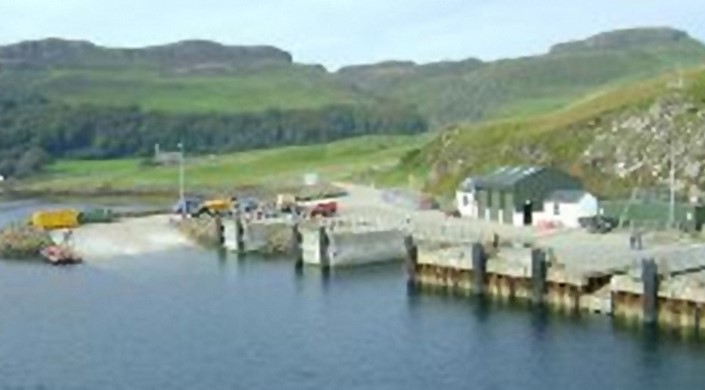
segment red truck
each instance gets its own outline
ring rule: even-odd
[[[337,212],[337,202],[328,202],[316,204],[316,205],[309,209],[309,216],[312,217],[321,216],[326,217],[330,217],[334,216]]]

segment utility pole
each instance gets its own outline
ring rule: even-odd
[[[672,118],[673,122],[670,126],[669,131],[669,162],[670,166],[669,175],[670,196],[669,209],[669,227],[675,227],[675,160],[674,141],[676,128],[675,127],[675,123],[676,119],[674,114]],[[679,93],[683,90],[684,86],[683,74],[679,65],[678,67],[678,79],[675,88]]]
[[[669,227],[673,227],[675,224],[675,157],[674,153],[673,140],[671,135],[671,140],[669,140],[669,152],[670,168],[669,173],[670,193],[669,216]]]
[[[182,219],[184,219],[186,215],[186,209],[184,189],[185,182],[184,159],[184,148],[183,141],[178,144],[178,147],[180,152],[179,165],[179,200],[181,207],[181,211]]]

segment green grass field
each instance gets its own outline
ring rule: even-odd
[[[322,180],[349,180],[361,177],[371,171],[395,165],[401,156],[410,150],[421,146],[430,139],[430,135],[415,136],[372,136],[341,141],[325,145],[299,146],[213,156],[188,157],[185,171],[187,189],[225,189],[247,185],[271,185],[301,183],[305,173],[317,172]],[[74,160],[60,161],[50,166],[44,174],[22,184],[23,188],[34,190],[49,190],[94,189],[98,188],[123,189],[178,188],[179,167],[145,167],[139,159],[80,161]]]

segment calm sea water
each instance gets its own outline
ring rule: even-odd
[[[291,262],[221,256],[211,252],[189,250],[138,258],[124,258],[64,268],[35,264],[0,262],[0,388],[25,389],[433,389],[438,388],[509,389],[701,389],[705,383],[705,344],[614,327],[607,318],[590,316],[580,319],[517,308],[489,306],[466,298],[408,294],[403,269],[395,265],[338,272],[326,277],[312,268],[297,274]],[[0,210],[0,221],[9,216]]]

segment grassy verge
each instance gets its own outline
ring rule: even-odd
[[[269,186],[280,187],[301,184],[306,173],[315,172],[324,181],[346,180],[358,177],[363,173],[396,164],[400,157],[412,149],[421,146],[430,136],[371,136],[342,141],[324,145],[298,146],[213,156],[188,157],[185,170],[186,187],[189,192],[212,191],[223,191],[250,186]],[[173,194],[178,191],[179,179],[179,166],[146,166],[138,159],[119,160],[89,161],[60,161],[50,167],[45,173],[30,180],[18,183],[14,189],[56,194],[76,192],[112,195],[159,194]]]

